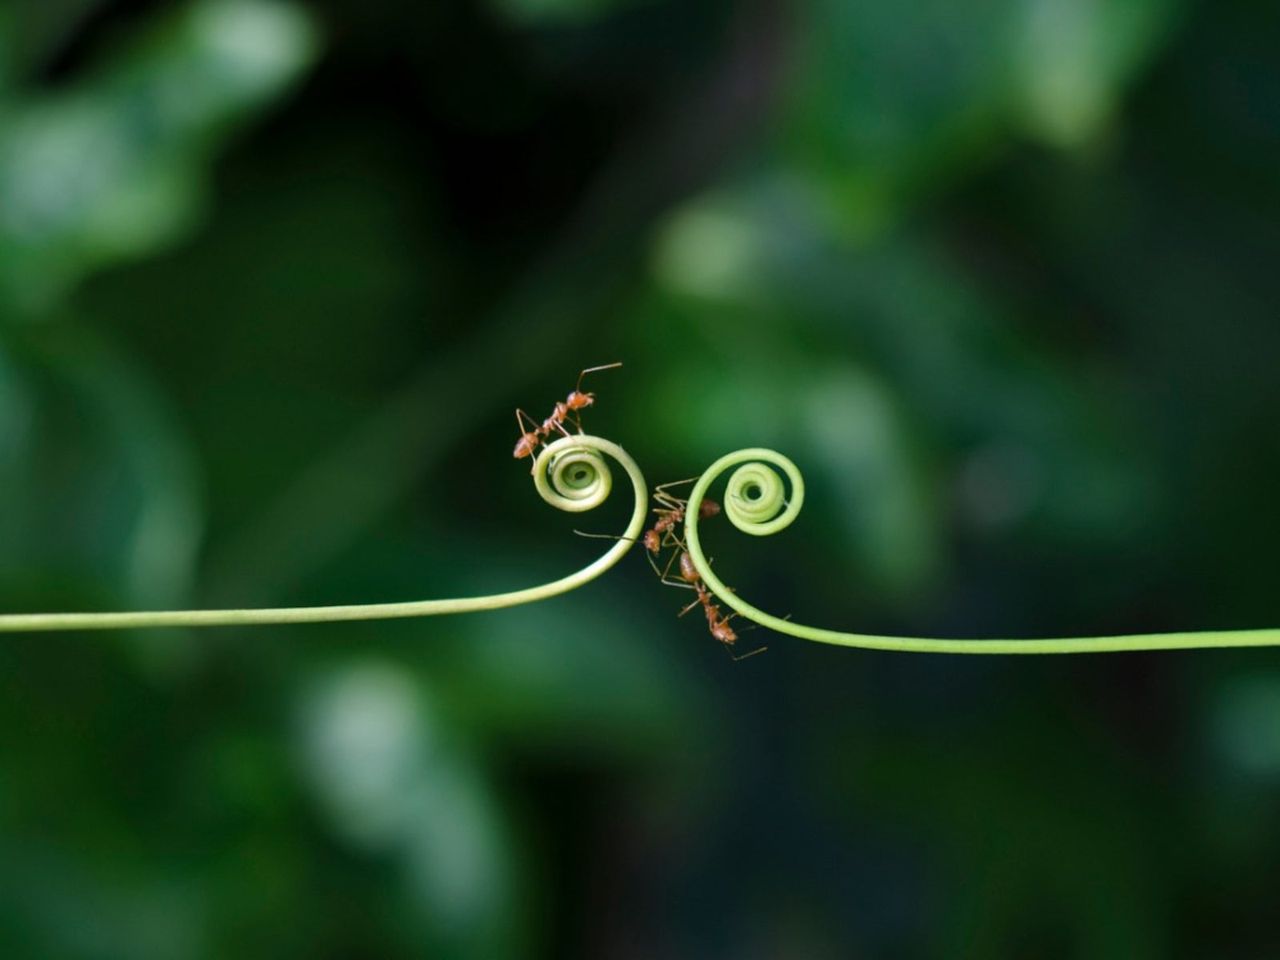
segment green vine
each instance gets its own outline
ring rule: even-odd
[[[763,612],[729,590],[713,571],[703,551],[698,528],[699,507],[710,486],[730,468],[737,467],[727,483],[723,501],[724,512],[739,531],[756,536],[773,534],[789,526],[800,512],[804,496],[803,478],[794,464],[785,456],[762,447],[736,451],[718,459],[699,477],[690,494],[685,524],[686,546],[694,564],[709,589],[740,615],[779,633],[813,641],[850,647],[906,652],[963,654],[1064,654],[1205,648],[1280,646],[1280,629],[1193,632],[1048,639],[944,639],[869,635],[803,626]],[[774,466],[787,476],[791,492],[788,498],[782,479]]]
[[[529,603],[553,597],[586,584],[614,566],[632,546],[642,530],[647,512],[647,487],[638,465],[619,445],[592,435],[563,437],[543,448],[534,464],[533,478],[538,494],[554,507],[569,512],[586,512],[606,501],[612,489],[612,473],[602,453],[618,461],[632,482],[635,504],[628,527],[616,544],[594,562],[572,574],[540,586],[487,596],[402,602],[328,606],[214,610],[187,610],[96,613],[49,613],[0,615],[0,632],[281,624],[402,618],[483,611]]]

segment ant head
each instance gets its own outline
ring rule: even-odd
[[[535,450],[539,442],[539,438],[537,433],[530,432],[521,435],[515,446],[513,453],[513,458],[520,459],[531,456]]]
[[[657,529],[651,529],[645,532],[643,539],[643,543],[645,547],[650,553],[656,554],[660,551],[661,539]]]
[[[716,516],[721,512],[721,506],[717,501],[709,499],[704,499],[701,503],[699,509],[699,514],[700,518],[704,519]]]
[[[565,406],[570,410],[578,410],[586,408],[594,403],[595,395],[592,393],[574,390],[566,397]]]
[[[711,625],[711,632],[714,638],[727,645],[733,645],[738,639],[737,635],[727,622],[721,621]]]

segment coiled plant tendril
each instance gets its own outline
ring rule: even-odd
[[[647,511],[647,484],[637,464],[620,446],[591,434],[560,438],[544,447],[534,463],[534,481],[537,492],[548,504],[568,512],[586,512],[606,501],[612,489],[612,474],[603,453],[621,465],[631,480],[635,501],[633,513],[623,537],[593,563],[561,579],[535,587],[498,594],[464,598],[331,606],[214,610],[187,610],[104,613],[57,613],[0,615],[0,632],[228,625],[254,625],[400,618],[483,611],[524,604],[546,599],[582,586],[614,566],[632,546],[642,530]]]
[[[868,635],[803,626],[763,612],[729,590],[712,569],[702,549],[698,527],[699,507],[712,484],[725,472],[737,466],[727,483],[723,504],[724,512],[739,531],[758,536],[773,534],[791,525],[801,509],[804,493],[803,478],[791,459],[765,448],[749,448],[730,453],[713,463],[697,480],[690,495],[686,513],[685,532],[688,551],[701,577],[717,597],[744,617],[777,632],[809,640],[842,646],[905,652],[967,654],[1064,654],[1154,650],[1272,646],[1280,645],[1280,629],[1216,631],[1047,639],[945,639]],[[788,499],[779,470],[787,476],[791,492]]]

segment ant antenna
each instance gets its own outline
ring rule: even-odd
[[[639,542],[638,538],[625,537],[617,535],[596,533],[592,533],[574,529],[573,532],[577,535],[584,537],[591,538],[620,540],[624,540],[630,542]]]
[[[621,367],[623,362],[616,362],[608,364],[583,369],[580,373],[579,378],[575,387],[575,392],[579,392],[583,380],[586,374]]]

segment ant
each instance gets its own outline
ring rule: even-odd
[[[677,542],[678,550],[668,562],[666,569],[659,572],[661,582],[666,585],[695,591],[696,598],[682,609],[678,615],[682,617],[700,604],[703,609],[711,635],[723,644],[735,662],[765,651],[768,647],[762,646],[743,655],[733,655],[731,649],[740,637],[729,624],[734,617],[739,616],[736,612],[725,615],[718,604],[714,602],[713,595],[701,577],[683,543]],[[669,579],[670,567],[678,556],[679,580]]]
[[[651,556],[650,561],[653,566],[653,558],[658,556],[663,548],[680,546],[681,542],[674,529],[685,519],[687,501],[677,498],[666,492],[669,488],[692,482],[693,478],[660,485],[654,488],[654,500],[661,505],[652,509],[659,517],[650,529],[646,530],[639,539]],[[719,515],[722,506],[716,501],[706,497],[699,507],[699,517],[705,519]],[[581,536],[612,539],[628,539],[606,534],[593,534],[574,530]]]
[[[653,500],[660,505],[652,509],[658,516],[653,526],[639,538],[646,550],[646,558],[662,584],[696,591],[696,599],[681,610],[678,616],[684,616],[696,606],[702,605],[711,635],[722,643],[736,662],[768,649],[762,646],[744,655],[733,655],[731,649],[740,637],[729,624],[737,613],[725,615],[698,572],[677,529],[686,517],[688,501],[677,497],[669,492],[671,488],[692,482],[696,477],[660,485],[654,488]],[[699,506],[699,518],[706,519],[721,513],[720,502],[707,498]],[[665,568],[660,568],[657,560],[663,548],[674,548]],[[624,539],[605,534],[593,534],[575,531],[583,536]],[[678,562],[679,580],[671,579],[671,567]]]
[[[595,403],[594,393],[580,391],[585,374],[622,366],[621,362],[611,364],[587,368],[581,371],[575,388],[567,396],[565,400],[556,403],[551,414],[540,424],[518,407],[516,413],[520,437],[514,448],[513,458],[520,459],[532,456],[541,442],[547,439],[555,430],[568,437],[569,435],[563,424],[571,417],[579,433],[583,432],[578,412]],[[526,425],[531,426],[531,430],[525,431]]]
[[[697,477],[655,486],[654,491],[654,501],[662,505],[653,509],[658,515],[658,519],[650,530],[644,534],[645,547],[655,556],[662,546],[676,546],[681,543],[675,532],[676,527],[684,521],[688,502],[667,492],[670,488],[693,482]],[[721,506],[717,501],[707,498],[701,502],[699,509],[699,519],[707,519],[721,513]]]
[[[698,572],[686,547],[676,529],[685,520],[688,502],[670,493],[671,488],[692,482],[696,477],[657,486],[654,491],[654,499],[660,506],[655,508],[658,518],[654,525],[644,536],[644,543],[651,555],[648,559],[663,584],[696,591],[696,599],[679,612],[678,616],[683,616],[697,606],[702,606],[711,635],[729,650],[738,641],[738,635],[728,623],[738,614],[724,614]],[[715,500],[705,499],[699,505],[699,518],[705,519],[719,515],[722,506]],[[659,569],[654,559],[663,547],[675,548],[664,570]],[[737,661],[764,651],[766,647],[762,646],[744,655],[730,655]],[[671,566],[678,561],[679,580],[669,579]]]

